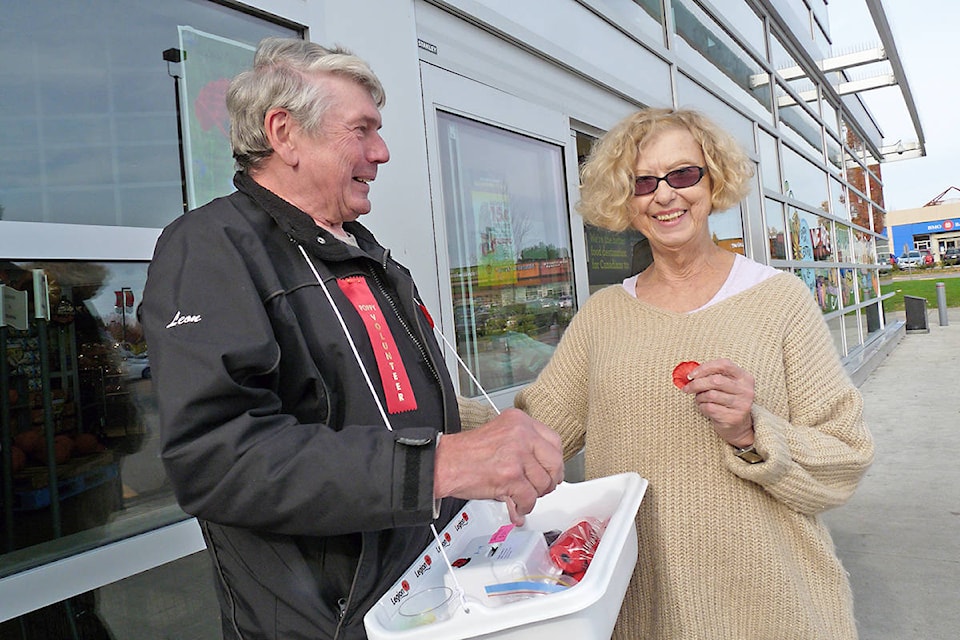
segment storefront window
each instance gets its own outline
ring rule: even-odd
[[[858,271],[858,282],[860,297],[862,301],[878,297],[879,293],[879,284],[877,271],[872,269],[863,269]]]
[[[213,74],[203,94],[195,94],[188,104],[178,105],[175,89],[185,73],[179,64],[164,62],[164,52],[181,48],[181,27],[240,45],[252,61],[252,47],[266,35],[296,36],[300,33],[212,2],[127,0],[119,11],[115,1],[0,0],[0,55],[4,61],[0,75],[0,127],[4,131],[0,145],[0,220],[160,228],[184,212],[185,195],[178,138],[178,118],[186,125],[184,141],[190,143],[188,118],[194,118],[198,144],[205,144],[202,138],[224,138],[223,79],[215,74],[216,63],[206,71]],[[183,169],[188,178],[203,180],[202,167],[193,172],[189,161]],[[192,61],[204,62],[193,44],[182,44],[193,52]],[[195,145],[192,152],[202,156],[202,150]]]
[[[0,576],[115,540],[118,529],[106,527],[123,519],[137,517],[142,531],[185,517],[182,512],[161,510],[175,503],[159,458],[157,418],[148,351],[138,318],[147,265],[143,263],[67,262],[0,262],[0,281],[3,285],[7,324],[0,328],[3,360],[0,364],[0,415],[2,419],[3,553],[0,557]],[[49,310],[49,318],[37,318],[37,301]]]
[[[784,193],[790,197],[826,211],[829,209],[826,173],[786,145],[782,145],[783,170],[784,178]]]
[[[837,217],[846,220],[850,220],[850,215],[847,203],[846,189],[842,183],[835,179],[831,178],[830,182],[831,204],[831,213]]]
[[[824,314],[839,310],[841,293],[836,269],[824,269],[802,268],[796,270],[795,274],[808,285],[811,294],[817,302]]]
[[[856,283],[855,285],[856,270],[848,268],[840,268],[841,288],[841,302],[844,308],[849,308],[855,306],[857,302],[856,295]],[[854,344],[857,342],[849,343],[847,344]]]
[[[712,212],[708,218],[708,224],[714,243],[729,251],[745,255],[742,214],[741,207],[737,205],[729,210]]]
[[[457,351],[487,392],[505,389],[531,382],[547,362],[575,310],[568,209],[563,172],[563,150],[559,146],[441,112],[438,117],[443,192]],[[466,372],[460,371],[461,388],[468,396],[480,393]]]
[[[836,223],[837,249],[837,261],[843,263],[850,263],[855,261],[852,249],[851,243],[850,226]]]
[[[790,207],[790,221],[793,259],[807,261],[833,261],[834,249],[831,231],[832,224],[830,220],[802,210]]]
[[[784,209],[783,204],[775,200],[767,198],[765,202],[767,232],[770,255],[770,259],[779,260],[787,259],[786,248],[787,244],[786,231],[786,226],[784,220]]]

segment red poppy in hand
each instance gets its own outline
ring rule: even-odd
[[[688,374],[701,365],[695,361],[686,361],[678,364],[673,370],[672,375],[673,383],[681,390],[689,381]]]

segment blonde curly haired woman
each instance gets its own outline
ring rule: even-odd
[[[818,305],[800,279],[725,250],[713,243],[707,221],[712,212],[735,206],[747,193],[754,168],[736,142],[702,114],[688,110],[646,109],[627,117],[599,141],[583,168],[580,211],[587,223],[616,231],[632,227],[648,238],[654,262],[639,274],[594,294],[577,314],[540,377],[517,396],[515,405],[560,432],[568,458],[583,448],[588,479],[633,470],[650,480],[649,488],[638,514],[639,558],[614,634],[615,639],[779,640],[846,639],[857,637],[849,582],[819,514],[848,500],[873,458],[873,441],[862,420],[862,398],[843,368]],[[692,362],[689,373],[672,374],[680,362]]]

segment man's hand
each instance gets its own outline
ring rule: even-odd
[[[452,496],[464,499],[496,499],[506,503],[512,523],[522,525],[526,514],[531,512],[538,498],[552,491],[563,479],[564,467],[560,437],[553,430],[519,410],[510,408],[489,422],[471,431],[445,435],[440,440],[436,453],[434,495],[438,498]]]

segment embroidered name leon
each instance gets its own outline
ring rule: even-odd
[[[180,325],[190,323],[199,323],[202,319],[200,315],[182,315],[180,311],[178,310],[171,322],[166,325],[166,328],[171,328]]]

